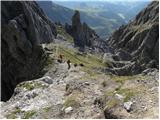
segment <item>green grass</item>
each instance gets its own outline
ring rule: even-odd
[[[47,67],[48,66],[52,64],[54,59],[50,57],[48,57],[47,61],[46,65],[47,63]]]
[[[60,27],[61,26],[56,26],[57,32],[59,34],[63,36],[67,39],[68,42],[73,43],[74,41],[73,37],[66,32],[65,29]]]
[[[16,119],[17,117],[17,115],[16,114],[21,112],[20,108],[16,108],[16,109],[7,115],[6,116],[7,119]]]
[[[114,98],[110,99],[110,100],[106,102],[106,107],[103,109],[106,110],[108,109],[108,110],[114,107],[119,103],[117,99]]]
[[[135,76],[111,76],[111,79],[114,80],[119,83],[123,84],[126,80],[130,80],[135,78]]]
[[[84,64],[84,67],[82,67],[82,71],[83,70],[89,73],[89,71],[92,75],[91,70],[94,68],[104,67],[103,68],[107,65],[103,63],[101,58],[100,60],[96,55],[93,55],[88,53],[80,55],[82,54],[78,54],[78,51],[72,49],[64,48],[65,47],[58,45],[60,46],[54,48],[57,49],[57,54],[58,54],[57,56],[60,54],[64,55],[64,59],[66,60],[70,59],[68,60],[72,61],[70,62],[74,64],[75,63],[79,64],[82,63]]]
[[[10,119],[16,119],[17,118],[16,114],[11,113],[5,116],[7,117],[5,118]]]
[[[131,98],[132,97],[137,93],[137,91],[132,89],[120,89],[116,92],[119,94],[121,94],[125,96],[124,101],[125,102],[129,101]]]
[[[33,117],[36,113],[36,111],[32,110],[25,112],[24,113],[23,119],[28,119]]]
[[[104,97],[114,96],[114,89],[113,91],[109,91],[105,92]]]
[[[125,81],[130,80],[144,80],[148,77],[144,76],[143,76],[139,74],[140,75],[126,76],[112,76],[111,74],[110,78],[118,83],[119,83],[123,84]]]
[[[47,86],[40,84],[42,83],[34,82],[24,82],[20,84],[16,87],[21,87],[27,89],[28,90],[32,90],[36,88],[42,88],[43,86],[43,88]]]
[[[68,96],[63,105],[64,105],[64,108],[71,107],[69,106],[74,107],[78,107],[79,105],[78,96],[79,98],[78,92],[77,94],[73,94],[69,96]]]
[[[42,109],[46,112],[49,112],[51,110],[51,106],[50,107],[46,107]]]

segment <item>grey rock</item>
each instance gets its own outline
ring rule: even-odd
[[[132,74],[137,74],[148,68],[158,68],[159,66],[159,33],[159,8],[158,4],[159,5],[158,1],[153,1],[143,10],[137,15],[135,19],[126,25],[122,25],[119,29],[114,32],[112,36],[108,39],[108,42],[107,42],[109,46],[114,48],[116,49],[114,50],[118,52],[113,56],[114,60],[118,60],[135,62],[136,63],[131,65],[133,66],[128,67],[125,64],[124,67],[119,68],[120,71],[116,70],[117,71],[113,70],[110,71],[117,72],[121,72],[121,70],[127,72],[126,69],[130,68],[129,72],[131,71]],[[147,22],[148,26],[145,26]]]
[[[48,84],[52,84],[53,82],[52,78],[48,76],[44,76],[46,77],[41,78],[41,80]]]
[[[65,110],[66,115],[67,114],[71,112],[73,109],[71,106],[69,108],[68,106]]]
[[[104,53],[103,58],[103,63],[107,63],[113,61],[112,54],[110,53]]]
[[[124,99],[124,96],[121,95],[116,93],[115,96],[117,99],[122,100]]]
[[[2,62],[1,66],[2,68],[2,90],[1,99],[5,101],[9,99],[11,96],[16,85],[21,82],[27,80],[38,78],[43,74],[42,68],[43,70],[45,63],[47,59],[47,56],[44,50],[41,46],[42,43],[47,43],[52,42],[56,35],[56,30],[54,25],[47,17],[43,12],[41,8],[38,6],[36,2],[30,1],[3,1],[2,3],[1,1],[2,9],[2,23],[1,29],[2,34],[1,38],[2,38],[1,44],[2,56],[1,54]]]
[[[128,52],[121,49],[117,51],[119,52],[116,53],[116,56],[118,56],[119,60],[127,61],[131,60],[131,56]]]
[[[87,86],[91,84],[89,82],[85,82],[84,85],[88,85]]]
[[[65,37],[59,34],[57,35],[57,39],[61,40],[66,41]]]
[[[82,24],[80,20],[80,15],[79,11],[76,10],[72,18],[72,24],[71,26],[67,24],[65,26],[66,31],[74,38],[74,42],[75,46],[81,47],[80,48],[80,50],[82,50],[86,47],[85,46],[91,47],[92,45],[94,40],[98,38],[98,36],[95,32],[94,30],[93,30],[85,23]]]
[[[130,102],[125,102],[124,105],[123,105],[126,110],[129,111],[131,110],[131,105],[132,107],[133,102],[129,101]]]

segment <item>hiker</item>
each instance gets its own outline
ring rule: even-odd
[[[71,66],[70,64],[70,60],[67,61],[68,67],[69,70]]]
[[[84,64],[82,63],[80,63],[79,66],[84,67]]]
[[[60,63],[64,62],[63,61],[63,55],[60,54],[57,61]]]
[[[75,62],[74,67],[77,67],[77,63],[76,64]]]

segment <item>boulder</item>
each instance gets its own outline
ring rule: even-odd
[[[66,115],[67,114],[71,112],[73,109],[71,106],[69,108],[68,106],[65,110]]]
[[[124,107],[129,113],[131,110],[131,109],[133,102],[129,101],[130,102],[125,102],[123,106],[124,106]]]
[[[132,60],[131,59],[131,55],[126,51],[121,49],[117,51],[119,52],[116,53],[116,57],[117,56],[119,60],[126,61]]]

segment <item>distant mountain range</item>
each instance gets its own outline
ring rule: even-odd
[[[119,27],[120,25],[125,24],[130,20],[141,10],[149,3],[148,1],[144,2],[145,1],[133,2],[109,2],[95,1],[89,2],[85,1],[81,2],[77,1],[76,2],[72,1],[54,1],[54,3],[51,1],[37,1],[37,2],[44,11],[48,16],[48,17],[54,21],[59,21],[63,24],[67,22],[67,23],[71,24],[71,17],[73,16],[74,12],[74,10],[78,10],[80,11],[81,19],[82,22],[86,22],[91,28],[95,30],[98,35],[103,38],[109,37],[113,31]]]

